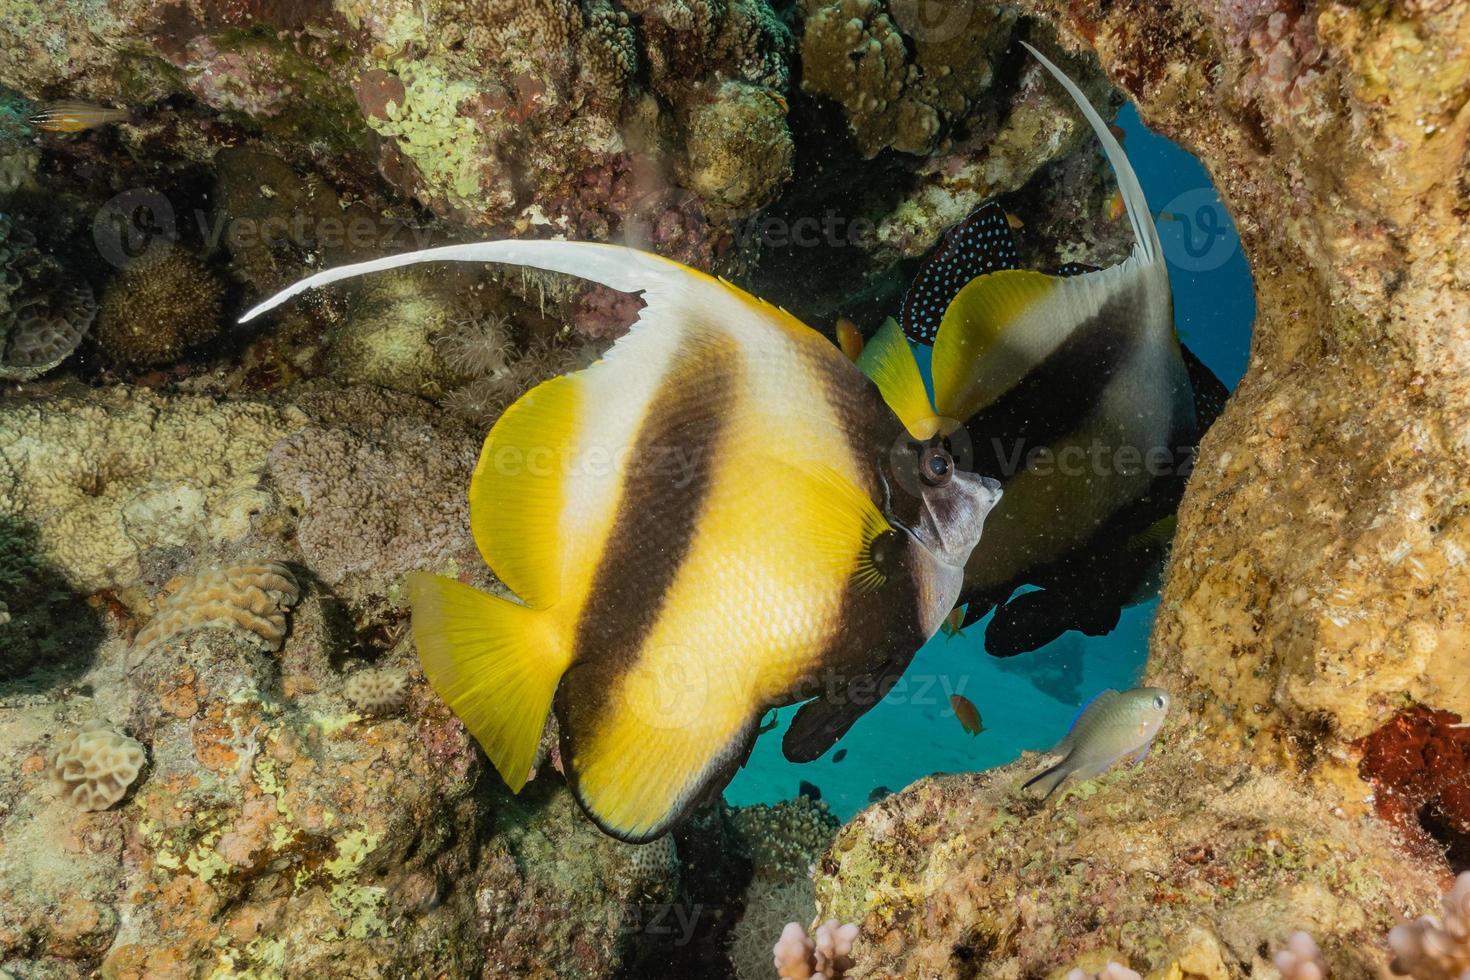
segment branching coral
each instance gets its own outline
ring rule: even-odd
[[[95,721],[86,725],[63,743],[53,760],[48,774],[54,790],[69,804],[83,811],[98,811],[108,809],[125,795],[146,762],[146,753],[140,743],[111,729],[105,722]]]
[[[1327,969],[1315,940],[1306,931],[1295,931],[1288,939],[1286,947],[1275,954],[1273,958],[1274,964],[1281,973],[1283,980],[1323,980],[1327,975]]]
[[[158,645],[185,633],[208,628],[238,629],[254,634],[262,650],[278,650],[286,633],[288,611],[299,599],[299,589],[290,568],[275,562],[262,562],[205,570],[189,578],[170,582],[171,592],[160,602],[153,618],[135,637],[133,647],[134,665]]]
[[[789,922],[809,922],[815,913],[815,893],[810,879],[804,877],[791,880],[756,879],[746,890],[744,910],[731,931],[728,956],[737,980],[770,980],[772,961],[771,937],[780,935]]]
[[[814,938],[808,936],[804,928],[797,922],[788,923],[774,948],[774,964],[782,980],[836,980],[845,976],[855,965],[851,955],[853,944],[859,933],[859,927],[854,924],[840,924],[835,920],[829,920],[818,927]]]
[[[1470,871],[1458,876],[1451,890],[1442,900],[1442,917],[1424,916],[1413,922],[1395,927],[1389,934],[1388,941],[1394,955],[1391,967],[1396,974],[1412,976],[1415,980],[1465,980],[1470,977]]]
[[[104,292],[98,317],[97,340],[110,361],[131,367],[170,363],[188,350],[214,337],[218,331],[221,311],[222,288],[217,278],[190,254],[175,246],[164,246],[145,254],[112,279]]]

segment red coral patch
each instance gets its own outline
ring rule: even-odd
[[[1358,774],[1376,788],[1375,806],[1379,816],[1398,827],[1410,841],[1426,845],[1445,855],[1456,872],[1470,867],[1470,727],[1464,727],[1459,716],[1450,712],[1418,707],[1401,713],[1384,726],[1354,744],[1362,753]]]

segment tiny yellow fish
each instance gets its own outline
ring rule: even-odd
[[[59,100],[45,104],[29,118],[30,123],[44,132],[55,134],[75,134],[107,125],[127,121],[130,117],[129,111],[81,100]]]
[[[941,625],[940,630],[947,639],[951,639],[957,636],[964,637],[962,626],[965,612],[965,606],[956,606],[949,614]]]
[[[950,696],[951,708],[964,731],[973,736],[985,731],[980,713],[974,703],[962,695],[955,694]]]
[[[1010,212],[1006,212],[1005,217],[1010,228],[1014,230],[1022,230],[1025,226],[1024,221],[1018,216]]]
[[[838,317],[835,329],[838,346],[849,360],[856,362],[861,355],[864,347],[864,338],[858,327],[851,319],[844,317]]]
[[[1121,190],[1115,189],[1108,199],[1105,205],[1105,213],[1110,221],[1116,221],[1124,215],[1126,210],[1124,199]]]

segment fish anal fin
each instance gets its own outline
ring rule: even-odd
[[[427,680],[481,745],[510,789],[516,793],[526,783],[556,689],[569,661],[546,615],[454,580],[422,572],[412,572],[407,578],[414,640]]]
[[[913,437],[918,440],[928,439],[938,431],[939,423],[912,349],[896,321],[889,319],[865,345],[856,362],[860,370],[876,384],[883,399]]]
[[[567,474],[573,461],[575,435],[582,409],[580,380],[574,375],[554,378],[539,385],[508,408],[492,428],[485,441],[470,484],[469,499],[471,530],[482,556],[499,578],[531,606],[547,608],[560,598],[561,555],[557,530]]]
[[[573,667],[557,696],[557,714],[561,721],[561,756],[568,783],[584,811],[603,831],[632,844],[656,839],[722,790],[747,757],[766,705],[751,703],[712,675],[672,677],[653,665],[641,665],[615,679],[590,664]]]

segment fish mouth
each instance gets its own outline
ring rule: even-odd
[[[957,470],[952,480],[944,488],[932,489],[922,495],[923,512],[915,530],[915,537],[943,564],[962,569],[967,563],[971,553],[980,541],[986,516],[999,502],[1004,492],[999,481],[993,478]]]

